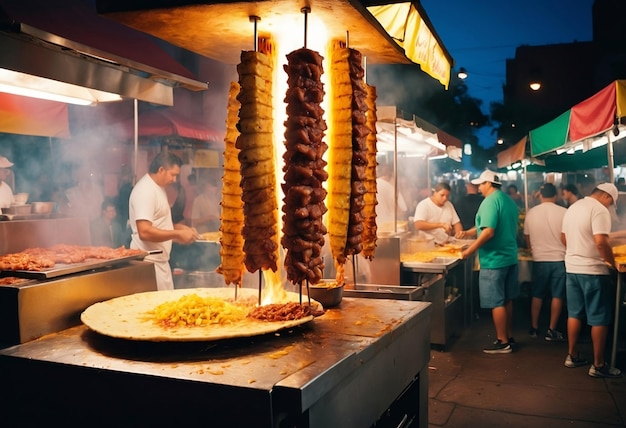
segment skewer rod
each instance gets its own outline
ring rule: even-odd
[[[258,22],[262,19],[258,16],[252,15],[250,16],[249,17],[249,21],[254,23],[253,24],[254,32],[253,30],[254,41],[254,51],[258,51]]]
[[[304,15],[304,48],[307,48],[307,43],[308,23],[308,14],[311,10],[310,7],[304,7],[300,10]]]

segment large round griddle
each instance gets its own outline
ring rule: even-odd
[[[314,316],[308,316],[300,319],[288,321],[261,321],[249,318],[232,324],[168,328],[156,323],[147,314],[157,306],[168,301],[175,301],[185,295],[194,293],[201,297],[217,297],[231,302],[234,296],[234,288],[197,288],[195,289],[186,289],[145,292],[120,297],[91,305],[81,315],[82,322],[93,331],[110,337],[141,341],[210,341],[267,334],[306,323],[312,320]],[[258,297],[258,290],[241,287],[238,291],[238,300],[249,301]],[[287,292],[287,300],[298,302],[300,297],[297,293]],[[312,300],[312,304],[320,304]]]

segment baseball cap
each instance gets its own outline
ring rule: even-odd
[[[9,161],[6,157],[0,156],[0,168],[8,168],[14,165],[13,163]]]
[[[485,182],[489,182],[497,185],[501,185],[502,184],[500,179],[498,175],[494,172],[490,170],[484,170],[477,179],[472,180],[471,183],[477,185],[481,184]]]
[[[614,205],[618,204],[617,203],[618,197],[618,190],[616,186],[614,184],[610,183],[602,183],[595,187],[598,189],[608,194],[612,197]]]

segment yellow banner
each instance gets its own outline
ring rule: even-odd
[[[451,65],[442,48],[428,26],[415,7],[411,2],[406,2],[387,5],[367,7],[368,11],[375,17],[388,33],[404,50],[407,58],[421,66],[422,70],[441,83],[448,89]]]

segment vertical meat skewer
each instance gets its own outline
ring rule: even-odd
[[[239,150],[234,146],[239,133],[236,126],[240,104],[236,98],[239,92],[239,83],[231,82],[228,98],[224,155],[224,168],[222,192],[220,228],[222,235],[220,242],[220,249],[221,263],[215,271],[222,274],[226,285],[235,284],[235,300],[237,296],[237,289],[241,286],[244,269],[243,239],[241,232],[244,222],[241,182],[240,163],[238,159]]]
[[[377,152],[376,123],[377,119],[376,110],[376,87],[365,84],[367,93],[366,102],[368,109],[366,115],[366,123],[370,132],[366,138],[367,154],[367,164],[365,172],[365,179],[364,184],[365,188],[363,213],[364,219],[363,246],[363,255],[366,259],[373,260],[375,251],[377,236],[376,209],[378,203],[377,198],[376,170],[377,164],[376,156]]]
[[[288,280],[295,284],[300,284],[300,294],[302,289],[302,283],[306,281],[308,295],[309,282],[316,283],[320,281],[323,275],[323,260],[321,254],[324,243],[324,236],[327,232],[322,219],[326,209],[324,202],[326,191],[323,187],[323,183],[328,177],[325,171],[326,162],[322,158],[328,146],[322,141],[326,127],[321,104],[324,94],[321,78],[323,71],[321,55],[305,47],[287,54],[288,64],[283,67],[288,75],[288,89],[285,97],[288,118],[285,123],[284,179],[283,190],[283,235],[281,243],[286,252],[284,264]],[[308,8],[303,8],[303,13],[308,13]]]
[[[276,188],[273,131],[272,90],[272,63],[265,53],[254,51],[244,51],[241,55],[241,62],[237,67],[241,89],[238,99],[241,103],[238,126],[241,135],[237,138],[236,147],[240,149],[239,158],[241,165],[241,181],[244,216],[244,226],[242,230],[244,241],[245,264],[248,271],[253,273],[260,269],[276,271],[278,256],[278,236],[277,232],[278,216],[278,205],[276,197]]]
[[[364,230],[364,220],[363,209],[365,205],[364,196],[366,192],[364,182],[366,178],[367,156],[366,138],[369,132],[366,122],[367,105],[365,101],[366,92],[363,80],[364,72],[361,62],[362,58],[358,51],[339,45],[332,50],[331,65],[333,69],[332,82],[334,93],[332,101],[331,151],[329,157],[330,172],[329,185],[329,213],[328,224],[331,248],[337,271],[337,283],[343,283],[343,266],[348,255],[355,255],[363,251],[362,236]]]

